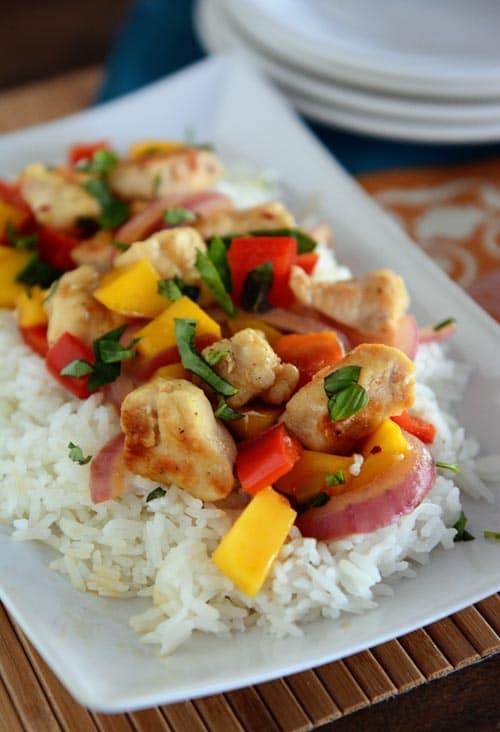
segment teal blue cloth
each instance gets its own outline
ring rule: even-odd
[[[193,0],[136,0],[124,23],[122,31],[110,55],[104,82],[96,101],[107,101],[169,74],[203,57],[204,53],[195,36],[192,21]],[[414,144],[377,138],[348,132],[305,120],[312,130],[332,152],[345,168],[354,174],[398,167],[454,163],[483,159],[500,154],[500,143],[477,145],[446,145]]]

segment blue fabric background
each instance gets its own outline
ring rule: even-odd
[[[106,101],[160,78],[204,57],[204,52],[195,36],[191,19],[193,0],[137,0],[126,19],[118,39],[111,53],[104,82],[96,101]],[[345,168],[354,174],[390,168],[431,164],[457,163],[500,155],[500,143],[480,145],[447,145],[413,144],[381,139],[347,132],[308,121],[310,127],[335,155]]]

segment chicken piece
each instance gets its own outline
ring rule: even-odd
[[[238,332],[230,338],[221,340],[205,348],[202,353],[205,358],[210,354],[221,352],[225,353],[213,367],[216,372],[239,390],[237,394],[227,399],[227,403],[234,408],[240,407],[259,395],[266,401],[273,404],[282,403],[290,397],[298,382],[299,376],[298,370],[293,364],[283,364],[268,342],[263,332],[248,327]]]
[[[193,225],[200,233],[204,239],[209,239],[215,236],[225,237],[234,234],[245,234],[253,231],[272,230],[295,227],[295,221],[293,217],[280,202],[270,202],[250,208],[228,211],[219,211],[209,215],[200,217]]]
[[[209,151],[193,148],[186,148],[175,152],[155,154],[121,162],[110,170],[108,179],[111,188],[114,193],[125,199],[137,199],[150,200],[171,194],[188,194],[204,190],[210,187],[221,177],[223,170],[221,165],[215,154]]]
[[[399,319],[403,316],[409,305],[409,296],[402,278],[389,269],[382,269],[369,272],[364,275],[347,280],[333,282],[313,281],[300,267],[293,267],[289,284],[295,296],[300,303],[311,307],[339,323],[374,339],[379,338],[384,342],[390,342],[394,337]]]
[[[286,426],[301,442],[307,449],[338,454],[349,454],[357,441],[374,431],[384,419],[401,412],[413,404],[415,387],[414,378],[415,367],[412,361],[398,349],[381,344],[361,344],[348,353],[334,368],[328,366],[320,370],[309,383],[302,387],[288,402],[282,420]],[[358,382],[366,391],[369,397],[369,402],[365,407],[348,418],[332,423],[328,411],[328,398],[324,388],[324,379],[327,375],[344,367],[358,365],[361,369]]]
[[[88,265],[92,267],[101,274],[104,274],[112,268],[114,259],[118,255],[119,251],[112,243],[113,239],[113,233],[107,230],[100,230],[92,237],[83,241],[71,250],[71,257],[77,266]]]
[[[195,264],[198,249],[206,253],[206,244],[195,229],[188,227],[178,227],[171,229],[167,229],[157,232],[145,240],[132,244],[128,250],[115,258],[114,263],[115,267],[121,267],[146,258],[163,278],[179,277],[188,284],[199,284],[200,276]]]
[[[56,229],[69,231],[75,228],[78,218],[86,218],[95,219],[101,214],[101,208],[96,198],[86,191],[81,184],[84,179],[80,177],[78,173],[59,169],[50,170],[42,164],[37,163],[29,166],[24,170],[20,178],[22,195],[29,205],[36,219],[40,224]]]
[[[125,438],[124,458],[126,466],[131,472],[161,483],[175,483],[193,496],[206,502],[225,498],[234,487],[233,465],[236,455],[236,447],[233,439],[227,430],[215,417],[208,399],[202,390],[190,382],[182,379],[156,378],[128,394],[123,402],[121,410],[121,423]]]
[[[93,293],[99,282],[99,273],[88,265],[83,265],[62,275],[52,294],[45,301],[44,307],[48,316],[47,340],[50,346],[65,332],[70,333],[89,345],[96,339],[125,322],[125,317],[110,311],[93,297]]]

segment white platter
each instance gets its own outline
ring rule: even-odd
[[[500,48],[498,44],[498,29],[500,22],[500,6],[493,0],[423,0],[414,3],[397,0],[351,0],[345,3],[320,0],[223,0],[234,19],[261,45],[287,63],[300,65],[304,70],[349,84],[408,95],[455,99],[491,99],[500,97]]]
[[[243,27],[239,27],[227,11],[225,0],[197,0],[194,16],[196,30],[203,45],[208,52],[215,53],[240,51],[246,55],[269,75],[285,93],[296,109],[311,119],[357,132],[395,139],[445,143],[484,142],[500,139],[500,101],[465,101],[459,102],[415,99],[350,87],[304,72],[298,68],[287,65],[254,43]]]
[[[360,616],[345,616],[341,622],[323,621],[306,626],[304,637],[276,640],[256,630],[225,639],[197,635],[170,657],[160,660],[154,647],[142,645],[127,625],[127,618],[145,605],[144,601],[105,599],[75,592],[64,578],[47,569],[52,553],[40,545],[13,542],[5,529],[0,532],[0,598],[62,681],[80,703],[101,711],[114,712],[172,702],[251,684],[319,665],[385,641],[455,611],[499,589],[499,544],[481,539],[483,529],[500,528],[499,506],[465,501],[470,527],[479,538],[448,552],[436,550],[429,565],[419,569],[416,578],[399,583],[394,598],[382,598],[379,609]],[[36,159],[48,161],[60,159],[64,149],[74,141],[110,137],[119,148],[139,137],[183,137],[188,126],[195,131],[197,139],[213,141],[223,156],[236,154],[261,169],[275,169],[301,196],[320,195],[323,210],[337,231],[339,257],[357,272],[388,264],[405,277],[412,295],[414,312],[423,324],[453,314],[460,324],[455,353],[475,366],[474,375],[461,407],[461,419],[480,440],[485,452],[498,451],[497,416],[500,410],[499,327],[435,266],[350,178],[289,109],[288,105],[245,63],[233,57],[211,59],[121,99],[62,120],[0,138],[0,168],[2,176],[16,174],[21,167]]]

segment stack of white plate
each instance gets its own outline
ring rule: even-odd
[[[198,0],[195,13],[196,29],[203,44],[209,52],[240,51],[255,60],[282,89],[298,110],[312,119],[351,130],[390,138],[448,143],[500,141],[500,2],[496,0],[351,0]]]

